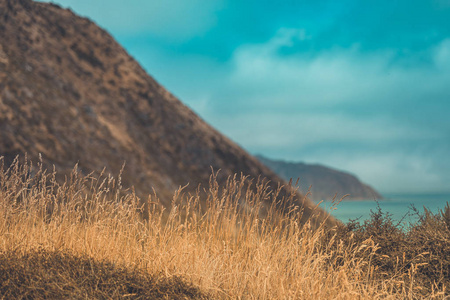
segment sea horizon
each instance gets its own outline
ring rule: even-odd
[[[405,225],[416,222],[419,218],[412,208],[413,207],[420,213],[424,213],[424,207],[434,214],[446,208],[447,202],[450,202],[450,193],[385,193],[382,199],[348,200],[344,199],[338,204],[334,210],[330,211],[333,201],[325,200],[319,205],[329,212],[336,218],[346,223],[353,219],[362,222],[370,218],[372,212],[376,212],[379,206],[384,214],[388,213],[394,222],[400,222]]]

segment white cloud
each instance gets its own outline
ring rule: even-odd
[[[396,104],[395,109],[407,112],[424,101],[439,103],[438,94],[448,90],[447,86],[450,81],[449,42],[445,40],[429,52],[434,65],[422,67],[408,68],[393,63],[393,54],[388,51],[372,53],[362,53],[357,45],[349,49],[333,49],[317,54],[313,59],[300,55],[282,56],[279,52],[280,47],[290,47],[309,38],[308,33],[301,29],[284,29],[266,43],[244,45],[238,48],[229,62],[223,64],[202,56],[188,55],[174,57],[161,51],[148,51],[148,64],[150,73],[159,75],[165,85],[215,127],[251,152],[264,154],[271,157],[323,164],[351,172],[383,192],[419,192],[447,190],[449,177],[442,165],[450,166],[450,161],[437,143],[446,140],[447,131],[417,121],[430,116],[406,114],[407,118],[400,118],[397,111],[390,112],[392,104]],[[369,104],[379,103],[378,107],[362,116],[352,111],[352,107],[362,103]]]
[[[435,64],[440,70],[447,71],[450,69],[450,38],[443,40],[434,50],[434,56],[433,56]]]
[[[255,106],[279,98],[294,104],[302,103],[307,106],[318,106],[334,104],[371,102],[378,101],[387,102],[391,99],[402,98],[416,100],[427,95],[431,91],[446,89],[450,78],[450,41],[446,40],[431,51],[432,58],[435,64],[433,67],[405,68],[395,63],[393,51],[381,51],[373,53],[362,53],[357,44],[348,49],[337,48],[324,51],[311,58],[307,55],[297,55],[283,56],[278,53],[279,48],[292,46],[293,39],[300,34],[306,36],[303,29],[294,30],[280,30],[269,42],[259,44],[243,45],[235,51],[233,59],[234,72],[230,79],[232,86],[240,88],[237,93],[251,94],[249,90],[254,91]]]
[[[424,139],[431,140],[441,138],[441,133],[418,127],[414,128],[384,116],[361,118],[350,117],[343,114],[325,114],[318,112],[306,114],[267,113],[259,114],[237,114],[233,116],[216,116],[212,123],[226,134],[247,148],[256,151],[260,149],[279,149],[281,154],[282,149],[299,150],[310,145],[341,143],[369,145],[380,144],[393,144]]]
[[[387,51],[371,53],[362,53],[357,45],[349,49],[333,49],[320,53],[311,59],[301,55],[281,56],[278,51],[282,47],[289,47],[308,35],[302,30],[280,30],[268,43],[244,45],[237,49],[230,63],[231,69],[229,77],[221,83],[229,90],[227,95],[211,92],[218,87],[212,88],[202,109],[206,120],[253,153],[260,153],[279,158],[322,163],[355,173],[362,179],[384,192],[419,192],[448,190],[446,181],[449,177],[441,164],[449,164],[448,158],[441,153],[438,144],[433,150],[433,143],[445,141],[448,133],[435,127],[424,127],[422,122],[417,121],[430,116],[406,114],[409,118],[398,118],[395,111],[386,115],[392,103],[397,104],[396,108],[407,112],[424,101],[437,106],[445,100],[435,95],[446,94],[450,80],[450,40],[445,40],[429,51],[433,65],[408,68],[395,62],[393,53]],[[380,103],[379,108],[362,116],[352,112],[351,106],[365,103]],[[221,108],[226,101],[237,108],[225,112]],[[346,104],[345,112],[338,109]],[[421,149],[421,145],[427,145],[427,149]],[[339,145],[337,150],[332,145]]]

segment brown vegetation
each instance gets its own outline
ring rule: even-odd
[[[54,291],[63,286],[62,292],[101,298],[106,294],[121,296],[130,289],[136,294],[141,287],[148,285],[149,290],[158,290],[169,298],[174,291],[180,291],[180,297],[189,297],[279,299],[287,298],[308,299],[376,299],[381,298],[404,299],[432,298],[444,299],[448,282],[446,255],[449,243],[447,228],[442,226],[448,217],[431,215],[407,234],[418,236],[416,241],[423,239],[420,249],[389,247],[398,241],[398,231],[388,235],[390,226],[378,225],[373,221],[359,227],[352,225],[336,227],[334,233],[322,225],[315,230],[311,230],[311,220],[303,225],[300,221],[302,212],[290,197],[297,197],[296,193],[282,200],[263,183],[254,183],[257,188],[248,188],[248,178],[231,178],[221,187],[213,178],[206,192],[208,199],[202,203],[196,195],[183,194],[182,190],[174,195],[171,209],[166,213],[155,196],[149,197],[145,209],[133,192],[121,190],[120,181],[108,176],[97,177],[82,176],[75,170],[65,183],[59,184],[52,173],[48,174],[41,168],[15,162],[11,168],[0,170],[0,264],[11,273],[12,280],[2,280],[2,295],[20,295],[31,292],[40,297],[50,290]],[[274,200],[271,208],[261,217],[261,207],[267,198]],[[93,273],[80,271],[88,262],[93,266]],[[106,283],[100,288],[99,284],[85,283],[94,278]],[[283,204],[291,208],[288,213],[282,212]],[[417,258],[420,253],[427,261],[423,262]],[[430,253],[422,253],[426,244]],[[431,264],[438,258],[443,264]],[[394,258],[405,250],[404,257]],[[74,286],[65,289],[69,281]],[[57,263],[56,257],[66,261]]]
[[[142,196],[156,190],[163,200],[170,199],[176,189],[190,183],[189,189],[195,190],[198,184],[207,185],[211,169],[221,170],[217,181],[224,183],[228,176],[241,173],[254,177],[261,175],[271,180],[274,188],[281,179],[235,143],[210,126],[156,81],[104,30],[88,19],[77,16],[73,12],[51,4],[26,0],[1,0],[0,8],[0,153],[9,165],[16,156],[26,154],[36,162],[41,154],[48,169],[55,166],[59,176],[69,175],[75,163],[84,175],[106,168],[107,172],[117,175],[126,161],[123,180],[126,186],[133,185],[137,194]]]
[[[50,250],[32,250],[26,253],[14,252],[0,253],[0,295],[6,299],[136,299],[158,299],[162,298],[177,299],[197,299],[208,298],[196,288],[177,277],[167,278],[163,276],[152,276],[147,272],[141,270],[117,266],[106,261],[101,262],[85,256],[80,257],[63,251],[51,251]]]
[[[104,30],[88,19],[77,16],[73,12],[51,4],[26,0],[2,0],[0,4],[0,126],[0,154],[9,165],[17,155],[26,155],[36,162],[42,155],[45,169],[56,168],[59,181],[70,175],[72,168],[76,163],[83,176],[105,168],[106,173],[118,174],[126,161],[123,171],[123,186],[134,186],[135,193],[142,198],[155,190],[166,207],[170,207],[170,200],[176,189],[189,183],[185,190],[194,193],[199,183],[207,187],[211,169],[221,170],[216,179],[222,186],[233,174],[243,174],[255,178],[262,176],[270,180],[269,186],[274,190],[282,179],[239,146],[210,126],[157,82]],[[305,198],[299,205],[304,205],[305,216],[309,216],[313,203]]]
[[[447,201],[447,207],[438,213],[434,214],[424,208],[425,213],[421,214],[412,206],[412,210],[418,215],[419,221],[406,227],[400,222],[394,222],[389,214],[381,211],[380,207],[371,214],[371,218],[362,224],[352,221],[345,225],[341,224],[328,234],[334,238],[347,244],[358,244],[369,238],[376,244],[377,250],[372,259],[372,263],[375,269],[376,279],[381,280],[389,278],[399,282],[398,286],[395,290],[415,285],[417,293],[425,297],[439,290],[445,290],[449,296],[450,278],[450,206]]]

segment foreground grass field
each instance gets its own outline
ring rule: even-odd
[[[370,220],[363,224],[340,224],[331,229],[324,226],[312,227],[313,222],[300,225],[302,211],[292,206],[289,212],[281,213],[281,204],[291,203],[296,194],[280,200],[276,192],[269,192],[264,182],[254,183],[255,189],[247,188],[251,183],[245,178],[232,178],[223,186],[218,186],[212,175],[210,186],[206,191],[206,200],[197,195],[183,195],[182,190],[175,193],[170,211],[165,211],[154,195],[141,201],[131,192],[121,189],[120,181],[108,176],[80,176],[76,169],[64,183],[56,182],[55,173],[47,173],[38,166],[15,163],[7,169],[0,159],[0,295],[5,298],[144,299],[152,298],[187,299],[210,298],[237,299],[446,299],[450,279],[450,207],[436,215],[426,212],[417,224],[406,229],[400,228],[381,212],[375,212]],[[268,198],[274,200],[272,207],[265,208],[264,218],[261,217],[262,206]]]

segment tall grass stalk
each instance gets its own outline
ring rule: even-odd
[[[246,177],[231,177],[224,186],[218,186],[213,173],[209,188],[194,195],[184,194],[182,188],[175,193],[170,208],[165,209],[154,195],[141,200],[130,190],[123,190],[119,180],[105,174],[81,176],[76,168],[64,183],[56,182],[55,172],[45,172],[39,164],[21,163],[17,160],[7,169],[0,160],[0,253],[15,252],[24,254],[37,249],[67,252],[101,261],[106,261],[123,267],[139,269],[163,277],[181,277],[191,282],[213,298],[256,299],[400,299],[417,297],[416,292],[421,287],[392,278],[377,279],[371,260],[378,246],[369,238],[360,243],[345,243],[335,237],[325,238],[329,233],[324,225],[312,230],[313,220],[301,224],[302,211],[291,204],[289,211],[282,209],[296,194],[280,200],[279,191],[270,191],[263,181],[253,183]],[[441,290],[435,290],[429,297],[444,298]],[[414,276],[414,267],[408,271]]]

